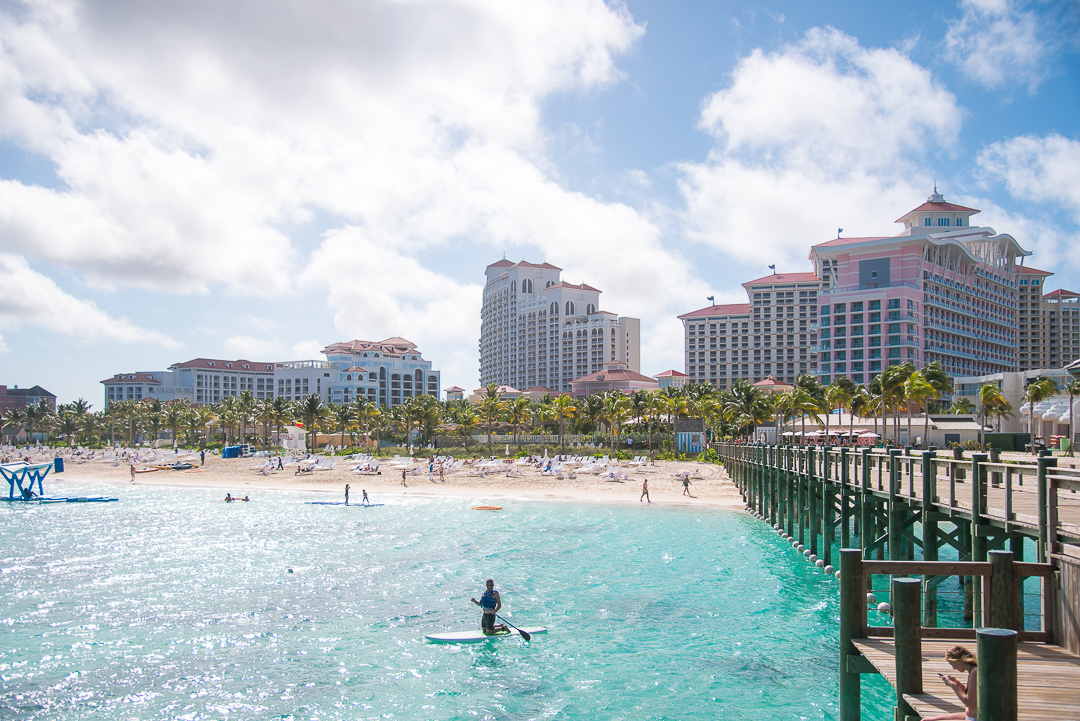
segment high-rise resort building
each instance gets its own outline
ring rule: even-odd
[[[783,273],[768,276],[742,284],[750,302],[743,304],[714,305],[679,316],[683,323],[686,372],[690,383],[709,384],[724,390],[738,377],[755,384],[769,376],[792,383],[798,375],[813,373],[818,369],[815,352],[818,295],[823,282],[813,273]]]
[[[1053,273],[1028,267],[1017,268],[1019,278],[1018,312],[1019,334],[1019,371],[1049,368],[1061,368],[1080,357],[1080,294],[1062,289],[1047,292],[1045,283]]]
[[[523,388],[541,386],[568,393],[572,390],[571,381],[602,370],[606,363],[619,362],[635,373],[640,372],[640,320],[600,310],[599,299],[601,291],[583,283],[575,285],[560,280],[561,269],[547,263],[512,262],[505,259],[487,266],[483,298],[480,349],[480,381],[483,386],[494,384]]]
[[[1029,255],[1009,234],[998,234],[992,228],[972,226],[970,220],[979,210],[949,203],[935,190],[925,203],[896,220],[905,228],[898,236],[839,238],[813,246],[810,257],[823,285],[819,299],[819,376],[824,384],[843,374],[857,383],[867,383],[885,367],[911,360],[918,368],[937,360],[950,376],[977,376],[1018,369],[1018,284],[1021,278],[1016,259]]]

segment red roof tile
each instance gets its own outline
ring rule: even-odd
[[[845,237],[835,239],[812,246],[813,248],[837,246],[873,241],[891,239],[887,236],[885,237]]]
[[[456,386],[454,386],[444,389],[447,392],[464,392],[464,389]]]
[[[1016,266],[1015,271],[1024,275],[1038,275],[1049,276],[1055,274],[1052,272],[1046,271],[1027,266]]]
[[[511,267],[515,264],[507,259],[503,259],[489,265],[488,268],[494,267],[499,268]]]
[[[183,368],[202,368],[206,369],[263,372],[273,369],[275,363],[254,362],[243,359],[229,360],[198,358],[186,362],[170,365],[168,369]]]
[[[540,264],[531,263],[523,260],[517,263],[512,262],[505,259],[503,259],[489,265],[488,268],[510,268],[518,266],[532,268],[538,268],[548,270],[562,270],[562,269],[545,262]]]
[[[552,285],[544,290],[549,290],[557,288],[565,288],[578,290],[595,292],[599,293],[599,290],[583,283],[579,285],[574,285],[561,280],[560,282]]]
[[[746,282],[742,284],[744,286],[771,283],[796,283],[817,282],[820,280],[814,272],[808,273],[795,273],[775,274]]]
[[[683,319],[694,317],[749,314],[750,310],[750,304],[746,303],[744,304],[735,304],[715,305],[685,314],[678,316],[678,318]]]
[[[927,202],[907,213],[902,218],[895,221],[896,223],[902,222],[904,217],[916,212],[967,212],[976,213],[980,212],[979,210],[946,202],[937,203],[931,202]]]
[[[659,373],[654,375],[654,378],[669,377],[689,377],[688,375],[673,369],[671,369]]]
[[[647,382],[655,384],[658,382],[655,379],[630,370],[621,368],[609,369],[605,369],[597,372],[571,381],[571,384],[587,383],[592,382],[606,382],[610,381],[614,383],[630,381]]]
[[[1063,289],[1060,289],[1047,293],[1043,296],[1046,298],[1065,297],[1080,297],[1080,294],[1070,291]]]
[[[152,379],[151,374],[139,372],[137,373],[120,373],[112,378],[101,381],[101,383],[136,383],[155,384],[160,385],[162,381],[154,376]]]

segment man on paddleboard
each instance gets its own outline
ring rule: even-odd
[[[486,589],[479,602],[475,598],[469,599],[475,604],[480,606],[483,610],[481,624],[481,631],[487,635],[508,631],[507,626],[500,624],[495,624],[496,614],[501,608],[501,598],[499,592],[494,589],[494,582],[491,578],[486,583]]]

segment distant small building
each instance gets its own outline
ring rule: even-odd
[[[19,389],[17,385],[10,388],[0,384],[0,414],[4,413],[13,408],[22,408],[38,405],[43,399],[54,411],[56,407],[56,396],[37,385],[27,389]]]
[[[699,418],[675,418],[675,435],[676,449],[680,452],[699,453],[703,450],[706,440],[704,420]]]
[[[669,369],[653,376],[658,383],[659,391],[669,387],[682,388],[688,383],[690,377],[686,374],[673,369]]]
[[[445,388],[446,397],[445,401],[453,401],[462,400],[464,397],[464,389],[456,386],[452,386],[446,389]]]
[[[496,389],[502,400],[513,400],[522,396],[522,391],[508,385],[499,385]],[[469,402],[473,404],[479,404],[483,399],[487,392],[487,387],[482,387],[474,390],[469,397]]]
[[[538,401],[544,397],[556,397],[560,395],[560,392],[554,389],[540,385],[524,390],[522,394],[531,401]]]
[[[754,383],[752,386],[768,394],[790,392],[794,387],[793,385],[778,381],[771,376],[767,376],[764,380]]]
[[[656,391],[660,388],[655,379],[630,370],[625,362],[615,361],[605,364],[603,370],[571,381],[572,397],[579,398],[614,390],[629,394],[637,390]]]

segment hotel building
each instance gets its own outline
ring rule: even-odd
[[[599,290],[585,284],[575,285],[560,280],[561,269],[547,263],[539,264],[502,260],[487,266],[483,296],[480,353],[480,381],[483,386],[494,384],[523,388],[542,386],[561,392],[571,392],[573,380],[600,371],[610,362],[624,363],[632,372],[640,372],[640,319],[619,316],[599,309]]]
[[[1024,371],[1043,368],[1061,368],[1080,357],[1080,295],[1071,291],[1061,289],[1049,292],[1045,290],[1046,281],[1053,273],[1026,267],[1017,268],[1019,276],[1018,314],[1019,336],[1019,370]]]
[[[357,340],[332,344],[322,350],[327,359],[326,365],[333,369],[332,381],[328,381],[330,399],[335,403],[348,403],[360,396],[366,397],[369,402],[379,405],[396,406],[415,396],[428,395],[440,398],[440,371],[432,369],[432,362],[424,359],[414,343],[397,336],[378,342]]]
[[[684,325],[685,368],[690,383],[709,384],[724,390],[738,377],[756,383],[770,376],[793,383],[798,375],[817,371],[816,347],[817,333],[815,328],[821,280],[814,273],[788,273],[771,275],[742,284],[750,301],[745,304],[714,305],[679,316]]]
[[[397,405],[412,397],[426,394],[439,397],[440,375],[410,341],[395,337],[378,342],[356,340],[330,345],[323,350],[327,360],[305,360],[285,362],[261,362],[199,358],[169,366],[168,370],[121,373],[103,381],[106,407],[114,401],[156,398],[163,402],[184,398],[194,404],[213,403],[248,392],[256,399],[280,397],[296,402],[314,393],[326,402],[347,403],[362,395],[375,404]]]
[[[842,238],[814,245],[810,257],[822,282],[818,329],[819,374],[823,384],[842,374],[859,383],[867,383],[885,367],[911,360],[918,368],[937,360],[950,376],[976,376],[1015,370],[1018,365],[1018,259],[1029,254],[1008,234],[997,234],[992,228],[971,226],[969,219],[980,211],[950,203],[935,191],[926,202],[897,220],[905,227],[899,236]]]

